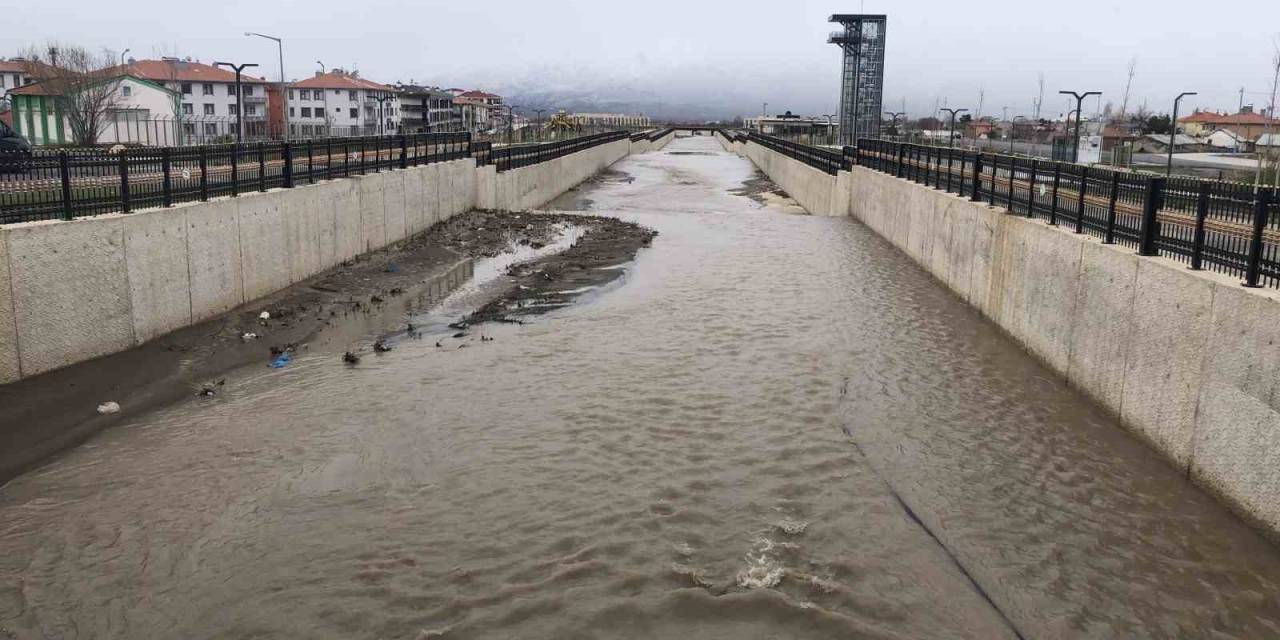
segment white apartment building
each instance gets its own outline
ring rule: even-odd
[[[0,99],[6,98],[9,91],[30,84],[34,81],[29,72],[29,62],[16,57],[15,59],[0,59]]]
[[[187,137],[207,140],[216,136],[232,136],[240,102],[235,96],[235,72],[189,59],[165,58],[158,60],[138,60],[130,58],[124,68],[124,74],[148,80],[176,92],[179,97],[178,117]],[[243,113],[246,135],[259,136],[264,134],[267,117],[267,81],[260,77],[241,74]]]
[[[289,88],[288,107],[288,119],[297,135],[388,135],[400,132],[401,112],[399,94],[395,88],[359,77],[358,72],[334,69],[326,73],[317,72],[314,77],[292,83]]]

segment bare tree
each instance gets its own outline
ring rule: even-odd
[[[1129,61],[1127,79],[1122,102],[1119,113],[1119,118],[1123,119],[1126,114],[1132,87],[1132,83],[1136,72],[1137,60],[1136,56]]]
[[[119,76],[114,54],[108,51],[94,53],[82,47],[51,42],[43,50],[33,47],[23,54],[28,74],[39,80],[44,89],[53,99],[58,115],[66,120],[74,143],[78,146],[93,146],[107,125],[109,113],[118,103]]]
[[[1038,73],[1038,90],[1039,88],[1038,97],[1035,103],[1035,119],[1039,120],[1041,116],[1041,110],[1043,105],[1045,80],[1043,72]]]

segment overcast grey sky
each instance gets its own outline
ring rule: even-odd
[[[1045,115],[1067,110],[1057,89],[1103,90],[1103,103],[1121,101],[1129,59],[1138,57],[1132,102],[1164,112],[1179,91],[1199,91],[1185,107],[1235,109],[1243,86],[1247,103],[1265,104],[1269,99],[1274,41],[1280,34],[1280,1],[1251,0],[1213,5],[1202,0],[1041,2],[1000,0],[982,2],[900,1],[764,1],[649,0],[618,3],[595,0],[540,2],[499,0],[398,2],[389,0],[281,2],[225,0],[215,4],[182,5],[160,0],[116,0],[112,2],[41,0],[8,15],[19,26],[0,33],[0,51],[6,54],[51,39],[119,50],[131,48],[135,57],[174,55],[259,62],[272,80],[278,75],[275,43],[242,36],[247,29],[285,37],[286,74],[291,80],[312,74],[318,58],[329,66],[355,67],[371,79],[521,91],[543,86],[579,94],[713,106],[717,110],[754,115],[768,101],[771,110],[829,114],[837,108],[839,49],[825,43],[830,13],[887,13],[886,108],[899,109],[904,98],[912,115],[928,115],[937,100],[976,110],[980,87],[985,91],[985,114],[1031,114],[1038,71],[1046,75]]]

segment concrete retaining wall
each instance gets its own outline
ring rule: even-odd
[[[534,166],[497,174],[492,166],[477,168],[471,158],[205,202],[181,204],[172,208],[67,221],[49,221],[0,227],[0,385],[138,345],[171,331],[210,318],[322,272],[356,256],[401,241],[455,215],[477,207],[516,209],[540,206],[631,152],[631,142],[625,139]]]
[[[1272,289],[1245,289],[1236,278],[1205,271],[1194,272],[1172,259],[1141,257],[1128,247],[1102,244],[1099,240],[871,170],[860,167],[836,177],[831,211],[843,209],[890,241],[1021,343],[1025,348],[1119,418],[1122,423],[1194,480],[1272,535],[1280,534],[1280,322],[1280,293]],[[802,196],[807,185],[781,155],[748,142],[744,154],[761,158],[765,172],[789,181]],[[808,201],[822,203],[820,192]]]
[[[752,142],[730,144],[723,137],[716,135],[722,146],[732,150],[747,158],[776,184],[784,190],[811,214],[827,216],[841,216],[848,215],[847,183],[849,179],[848,172],[840,172],[844,177],[829,174]]]

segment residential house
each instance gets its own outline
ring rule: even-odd
[[[1228,129],[1219,129],[1203,137],[1202,141],[1217,150],[1226,151],[1236,151],[1241,152],[1248,151],[1252,146],[1252,142],[1244,137]]]
[[[0,100],[4,99],[11,90],[30,84],[37,80],[31,76],[31,63],[22,58],[13,58],[9,59],[0,59]]]
[[[317,72],[314,77],[292,83],[289,92],[289,120],[305,135],[309,132],[314,135],[388,135],[398,133],[401,128],[401,104],[398,89],[360,77],[358,72],[336,68],[326,73]]]
[[[186,134],[180,119],[176,117],[180,102],[180,94],[149,80],[130,75],[119,75],[94,81],[85,86],[97,87],[110,83],[111,91],[107,107],[99,120],[96,135],[96,144],[112,144],[116,143],[167,146],[184,144]],[[76,143],[71,116],[65,109],[60,83],[45,80],[10,91],[12,128],[34,145],[71,144]]]
[[[141,60],[130,58],[121,69],[121,73],[150,81],[176,92],[180,97],[179,109],[176,115],[185,139],[203,142],[234,139],[238,120],[242,121],[245,139],[268,137],[279,133],[267,130],[267,80],[242,73],[240,100],[236,96],[235,73],[225,68],[199,62],[190,58],[165,57],[160,59]],[[154,126],[163,127],[166,123],[157,122]],[[242,115],[239,106],[242,102],[244,106]]]
[[[1203,137],[1217,130],[1226,129],[1247,139],[1253,140],[1264,133],[1264,130],[1280,128],[1280,120],[1273,117],[1268,118],[1264,114],[1254,112],[1252,106],[1246,106],[1237,114],[1225,114],[1208,111],[1198,111],[1192,114],[1178,119],[1178,125],[1182,132],[1195,137]]]
[[[1147,134],[1134,141],[1133,149],[1134,153],[1167,153],[1169,149],[1170,138],[1169,134]],[[1206,150],[1206,146],[1194,138],[1184,133],[1174,135],[1174,153],[1195,152]]]

